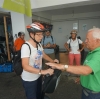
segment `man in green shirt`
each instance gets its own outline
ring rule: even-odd
[[[65,65],[53,63],[46,63],[46,64],[51,66],[52,68],[56,68],[62,70],[64,70],[68,72],[81,75],[80,77],[80,81],[82,86],[83,91],[82,89],[82,98],[80,99],[100,99],[100,29],[98,28],[92,28],[94,29],[90,29],[87,33],[85,43],[86,43],[86,47],[88,48],[90,52],[88,54],[85,60],[83,65],[77,66]]]

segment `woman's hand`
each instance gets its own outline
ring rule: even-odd
[[[78,49],[79,52],[83,51],[79,49]]]
[[[68,49],[68,52],[71,52],[71,49]]]
[[[59,60],[57,59],[54,60],[55,63],[59,63]]]
[[[47,69],[45,70],[41,70],[41,74],[44,75],[48,74],[51,75],[55,72],[54,71],[53,69]]]
[[[55,63],[46,63],[46,65],[48,65],[55,69],[63,70],[64,69],[64,65]]]

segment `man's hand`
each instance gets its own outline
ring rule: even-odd
[[[64,65],[59,64],[55,63],[45,63],[45,64],[50,66],[54,69],[64,70],[62,69],[64,69]]]
[[[51,44],[48,44],[45,46],[50,47],[51,47]]]
[[[49,48],[49,46],[45,45],[46,46],[42,46],[45,48]]]

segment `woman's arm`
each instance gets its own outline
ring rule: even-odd
[[[27,56],[26,58],[22,58],[22,66],[24,70],[29,72],[32,73],[39,74],[41,72],[42,75],[50,74],[51,76],[53,74],[53,70],[51,69],[43,70],[37,69],[29,65],[29,58]]]
[[[70,51],[69,44],[67,43],[65,43],[64,46],[66,49],[66,50]]]
[[[54,62],[54,60],[49,57],[49,56],[44,53],[44,50],[43,52],[43,59],[44,59],[50,62]]]

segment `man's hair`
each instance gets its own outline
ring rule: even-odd
[[[18,36],[21,36],[21,32],[18,32]]]
[[[24,32],[18,32],[18,36],[25,35]]]
[[[93,37],[96,39],[100,39],[100,29],[98,28],[94,28],[89,30],[88,31],[88,32],[92,32]]]

